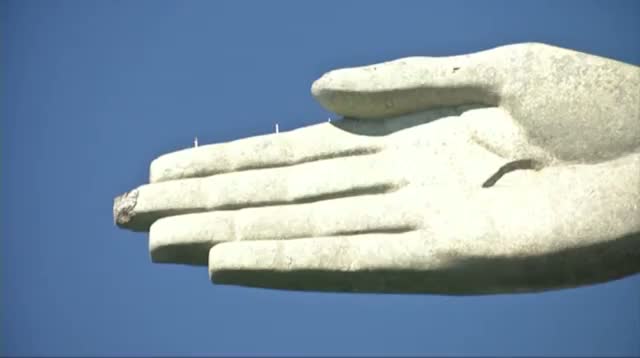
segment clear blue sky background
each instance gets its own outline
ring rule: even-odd
[[[498,355],[640,355],[640,276],[589,287],[537,294],[466,297],[303,293],[211,285],[205,268],[150,264],[146,235],[116,229],[112,220],[112,197],[147,182],[149,161],[164,153],[191,146],[195,135],[205,144],[272,132],[275,121],[283,131],[326,120],[329,114],[314,101],[309,91],[312,81],[330,69],[378,62],[407,56],[460,54],[514,42],[539,41],[640,64],[640,1],[403,1],[267,1],[46,1],[1,1],[1,248],[1,355],[215,355],[219,354]]]

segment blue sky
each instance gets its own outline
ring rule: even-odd
[[[1,91],[0,191],[2,214],[0,248],[1,308],[0,355],[285,355],[289,354],[340,355],[640,355],[640,275],[591,287],[536,294],[466,297],[441,296],[305,293],[211,285],[204,267],[150,264],[146,235],[116,229],[112,219],[112,197],[147,182],[149,161],[164,153],[191,146],[195,135],[206,144],[272,132],[275,121],[283,131],[323,121],[330,115],[315,102],[309,92],[311,82],[329,69],[373,63],[408,56],[461,54],[514,42],[539,41],[640,64],[640,1],[306,1],[42,1],[0,1]]]

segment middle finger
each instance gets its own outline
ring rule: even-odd
[[[401,172],[392,168],[393,162],[384,152],[375,154],[318,161],[288,167],[263,169],[229,173],[202,178],[194,178],[143,185],[137,189],[137,200],[129,221],[121,226],[146,230],[152,222],[162,217],[197,212],[310,202],[342,197],[389,192],[399,189],[407,184]]]

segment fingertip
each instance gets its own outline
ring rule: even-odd
[[[113,213],[115,225],[120,228],[130,230],[136,232],[144,232],[148,231],[153,219],[149,214],[143,211],[139,210],[139,194],[143,187],[140,187],[120,195],[114,198]]]
[[[247,262],[247,260],[255,260],[259,255],[253,255],[253,257],[244,253],[246,250],[246,243],[240,242],[231,242],[225,243],[223,242],[210,248],[208,258],[208,272],[210,280],[215,283],[219,283],[219,279],[223,276],[225,272],[232,272],[253,266],[251,262]]]
[[[312,83],[311,89],[311,93],[315,98],[319,98],[323,93],[324,88],[327,86],[328,78],[327,80],[328,74],[323,74],[323,75]]]

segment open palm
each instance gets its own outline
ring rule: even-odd
[[[150,232],[150,248],[153,261],[208,265],[214,282],[287,289],[380,292],[421,292],[464,294],[534,291],[581,285],[619,278],[640,271],[640,71],[634,66],[541,44],[519,44],[463,56],[444,58],[409,58],[361,68],[332,71],[314,83],[312,92],[325,107],[345,116],[343,120],[302,128],[294,131],[199,147],[164,155],[151,164],[151,183],[117,198],[115,206],[116,222],[123,227]],[[499,170],[514,161],[534,164],[511,171]]]

